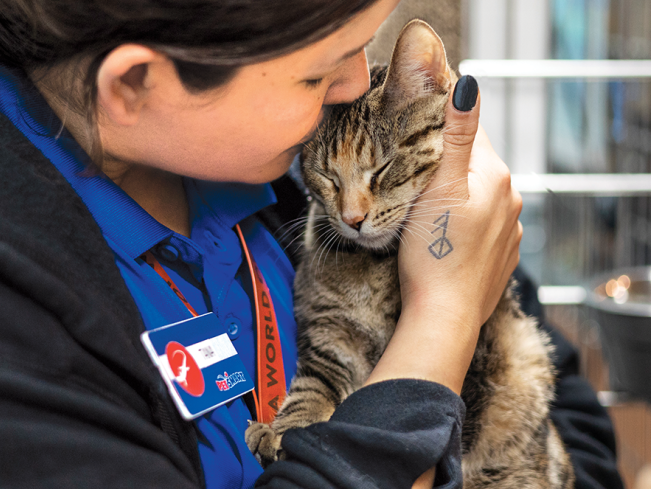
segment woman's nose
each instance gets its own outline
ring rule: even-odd
[[[351,103],[362,95],[369,89],[370,83],[370,78],[367,57],[364,49],[360,53],[346,60],[338,69],[339,75],[330,86],[324,100],[324,105],[334,105],[338,104]]]

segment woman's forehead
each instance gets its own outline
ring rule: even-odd
[[[288,54],[266,62],[272,64],[282,64],[286,63],[296,67],[301,67],[314,73],[323,72],[333,69],[346,60],[362,51],[371,41],[379,27],[400,2],[400,0],[380,0],[368,8],[361,12],[339,29],[326,37],[310,45]]]

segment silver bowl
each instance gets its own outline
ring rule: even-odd
[[[651,267],[638,267],[618,270],[598,276],[592,281],[587,294],[586,305],[595,311],[601,332],[602,348],[609,365],[609,381],[612,390],[624,392],[651,403]]]

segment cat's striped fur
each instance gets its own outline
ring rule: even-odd
[[[249,446],[266,464],[277,458],[281,435],[288,429],[328,420],[337,406],[349,395],[362,386],[390,340],[401,310],[397,263],[398,235],[413,202],[426,186],[442,157],[445,107],[456,75],[449,73],[441,41],[425,23],[415,21],[406,26],[396,46],[389,70],[373,69],[371,90],[351,106],[335,108],[319,137],[307,147],[302,168],[304,180],[316,198],[310,209],[303,260],[297,271],[295,286],[295,309],[299,330],[299,368],[285,401],[272,425],[253,424],[246,433]],[[574,474],[561,440],[548,416],[554,381],[548,336],[538,330],[534,321],[524,316],[508,288],[488,322],[484,325],[461,395],[468,409],[462,435],[464,488],[571,488]],[[431,49],[421,47],[426,42],[437,44]],[[425,57],[428,72],[418,63]]]

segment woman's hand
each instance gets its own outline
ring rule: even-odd
[[[518,247],[523,231],[518,219],[522,203],[519,193],[511,187],[509,170],[494,151],[484,131],[479,126],[479,99],[472,110],[463,113],[452,105],[452,96],[447,108],[444,153],[441,165],[430,185],[413,208],[409,224],[405,228],[399,254],[400,280],[403,308],[394,336],[368,381],[372,383],[393,378],[417,378],[439,382],[459,394],[474,351],[481,326],[492,313],[519,259]]]
[[[457,111],[449,102],[445,135],[444,154],[439,171],[412,211],[412,216],[403,236],[405,242],[400,251],[400,278],[403,306],[408,308],[413,304],[436,304],[436,309],[454,309],[461,306],[478,314],[475,322],[484,323],[493,311],[519,259],[518,249],[521,233],[518,219],[522,203],[519,193],[512,188],[509,170],[494,151],[484,131],[478,124],[480,103],[478,99],[473,110],[466,112]]]

